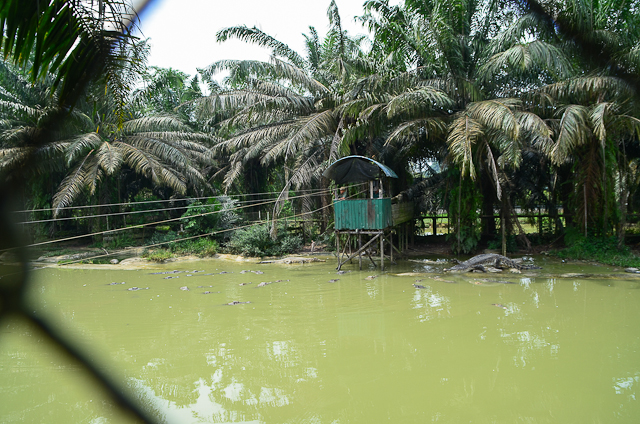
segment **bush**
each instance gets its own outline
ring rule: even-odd
[[[169,250],[165,249],[156,249],[158,250],[150,251],[152,252],[146,251],[142,256],[149,260],[156,262],[163,262],[168,259],[174,257],[174,256]]]
[[[618,249],[618,241],[616,237],[589,237],[587,238],[572,231],[568,231],[565,240],[568,246],[564,249],[554,252],[557,257],[569,259],[591,260],[610,265],[628,267],[640,267],[640,258],[634,255],[626,245]]]
[[[276,240],[273,240],[270,234],[270,227],[266,224],[253,226],[235,231],[226,246],[230,252],[247,256],[259,257],[266,256],[279,256],[291,253],[299,249],[302,244],[302,240],[301,236],[288,233],[284,225],[278,226],[278,234]]]
[[[170,246],[171,251],[176,254],[183,255],[196,255],[200,257],[214,256],[219,250],[219,246],[216,241],[205,237],[201,238],[181,241],[175,243]]]
[[[133,238],[130,233],[124,232],[114,237],[110,240],[107,241],[103,240],[102,244],[104,248],[111,249],[119,249],[131,246],[136,245],[136,241]]]
[[[240,217],[234,210],[237,206],[238,201],[227,196],[221,196],[216,199],[211,199],[205,204],[197,201],[189,205],[181,220],[184,230],[189,234],[193,235],[207,233],[218,230],[224,230],[232,228],[240,221]]]
[[[160,232],[156,231],[152,236],[146,243],[148,245],[154,245],[167,242],[170,242],[179,238],[178,234],[174,231]]]

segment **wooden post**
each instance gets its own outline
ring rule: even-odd
[[[586,239],[588,237],[588,233],[587,228],[588,228],[587,223],[588,216],[587,203],[586,185],[587,184],[583,185],[584,205],[584,235]]]
[[[506,257],[506,236],[505,227],[504,212],[505,211],[501,210],[500,220],[502,239],[502,255]]]
[[[539,205],[538,218],[538,222],[539,236],[542,236],[543,232],[543,228],[542,215],[541,208]]]
[[[339,231],[335,231],[336,245],[337,254],[339,263],[340,265],[341,260],[340,247],[340,243],[339,241],[340,235]]]
[[[411,245],[414,246],[415,246],[415,223],[414,225],[410,227],[414,231],[411,231]]]
[[[359,269],[362,270],[362,250],[361,252],[362,246],[362,235],[360,234],[358,234],[358,248],[360,252],[359,253]]]
[[[373,187],[373,183],[374,185],[373,181],[370,181],[369,184],[369,188],[370,194],[369,198],[373,199],[373,191],[374,193]]]
[[[380,237],[380,250],[381,266],[381,270],[384,271],[384,234],[381,234]]]
[[[390,253],[390,262],[393,263],[393,231],[390,231],[389,235]]]

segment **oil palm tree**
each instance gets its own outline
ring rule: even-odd
[[[363,37],[352,38],[343,30],[335,1],[331,1],[328,10],[330,29],[322,41],[313,27],[305,37],[307,50],[304,56],[294,51],[288,46],[256,28],[234,27],[221,30],[217,36],[220,41],[235,38],[271,49],[272,57],[268,62],[250,61],[219,61],[201,70],[204,81],[210,81],[213,74],[223,70],[229,72],[224,88],[214,87],[210,96],[197,102],[200,116],[206,126],[213,128],[224,140],[215,146],[214,151],[227,162],[223,183],[227,189],[253,174],[260,173],[260,178],[254,178],[262,183],[266,181],[264,170],[277,168],[282,170],[278,188],[284,187],[283,197],[291,186],[308,188],[327,184],[321,179],[322,168],[339,154],[336,147],[342,139],[343,132],[353,119],[341,107],[348,99],[350,88],[361,76],[369,72],[362,48]],[[250,184],[247,189],[256,190],[260,188]],[[323,205],[328,204],[328,198],[322,197]]]
[[[510,21],[512,13],[503,1],[465,1],[452,9],[447,1],[407,1],[404,6],[390,6],[387,0],[373,0],[365,3],[365,14],[361,19],[373,32],[373,54],[380,65],[377,73],[367,84],[383,88],[378,103],[363,109],[358,116],[358,124],[362,129],[352,128],[352,131],[365,131],[384,138],[386,150],[394,154],[402,154],[404,163],[438,162],[440,171],[446,173],[449,187],[457,186],[457,199],[446,199],[451,213],[462,218],[454,220],[458,236],[464,228],[475,227],[477,202],[482,199],[484,212],[492,215],[495,203],[500,201],[507,180],[505,171],[519,166],[522,160],[521,149],[532,139],[548,137],[549,131],[544,122],[525,109],[517,94],[507,93],[504,85],[482,77],[482,65],[488,59],[491,40],[499,36],[499,25]],[[476,182],[463,185],[463,177]],[[406,192],[415,196],[417,190],[413,188]],[[433,184],[419,182],[423,188]],[[475,243],[463,243],[467,249]],[[442,176],[431,176],[440,182]],[[469,197],[465,203],[461,202],[462,197]],[[487,231],[495,232],[495,225]],[[460,211],[465,204],[467,211]]]
[[[113,85],[128,88],[143,67],[145,57],[135,50],[144,46],[131,45],[129,67],[122,67],[119,73],[109,75],[110,82],[100,79],[70,113],[63,130],[49,133],[47,142],[35,147],[28,145],[28,138],[42,129],[39,125],[47,114],[57,110],[56,98],[57,92],[40,83],[33,85],[25,81],[19,72],[10,73],[11,69],[4,63],[3,81],[16,83],[3,85],[1,109],[6,127],[1,134],[0,165],[4,176],[11,178],[24,164],[24,160],[29,154],[42,159],[37,161],[40,165],[36,172],[65,169],[67,173],[53,197],[52,204],[55,216],[65,207],[71,205],[80,194],[86,192],[91,198],[104,178],[117,176],[120,169],[124,166],[149,179],[153,184],[168,187],[177,194],[185,194],[189,187],[202,189],[209,186],[203,174],[205,169],[213,163],[209,148],[215,139],[207,135],[197,132],[178,117],[167,114],[143,115],[137,103],[122,104],[123,92],[113,94],[110,89],[115,79],[121,79]]]
[[[554,18],[558,20],[561,30],[549,23],[548,16],[528,10],[492,43],[493,50],[483,69],[485,78],[494,79],[500,75],[534,74],[534,79],[522,79],[522,85],[509,87],[518,92],[528,108],[544,118],[554,137],[535,144],[536,149],[547,157],[560,184],[568,189],[560,191],[560,198],[566,212],[576,212],[568,219],[586,232],[589,227],[599,234],[607,234],[618,219],[618,211],[624,215],[624,207],[617,208],[615,186],[619,188],[618,198],[624,198],[623,190],[628,160],[624,150],[625,143],[637,140],[638,123],[637,88],[628,76],[638,71],[638,33],[636,26],[638,18],[632,11],[632,6],[618,1],[596,2],[569,1],[553,3]],[[584,52],[585,46],[591,46],[592,52]]]

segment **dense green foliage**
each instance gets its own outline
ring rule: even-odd
[[[567,242],[568,247],[553,252],[556,256],[566,259],[573,259],[595,261],[606,264],[625,267],[640,267],[640,258],[632,253],[629,248],[625,246],[620,249],[616,237],[590,237],[586,238],[581,235],[573,235],[573,239]]]
[[[279,228],[278,235],[275,239],[271,237],[269,226],[263,224],[261,225],[254,225],[250,227],[236,230],[226,246],[228,250],[232,253],[255,257],[272,256],[278,256],[293,253],[301,247],[302,241],[301,236],[288,233],[284,227]]]
[[[343,30],[336,1],[329,1],[327,34],[321,38],[314,27],[305,35],[306,51],[302,54],[255,27],[237,26],[218,31],[218,41],[237,39],[271,50],[269,62],[220,60],[203,67],[194,78],[177,70],[147,67],[147,42],[129,37],[125,1],[104,1],[106,7],[95,12],[92,2],[75,8],[63,0],[21,9],[0,6],[0,24],[5,25],[4,62],[0,63],[0,177],[3,183],[25,182],[23,209],[32,210],[24,219],[42,222],[29,228],[33,240],[158,222],[169,227],[164,232],[142,229],[134,236],[116,238],[109,247],[134,243],[175,242],[181,238],[213,233],[213,240],[229,250],[254,255],[282,254],[301,242],[295,236],[270,233],[265,225],[234,231],[234,227],[270,213],[272,217],[314,212],[320,226],[302,224],[303,235],[311,227],[326,235],[331,200],[328,194],[300,196],[286,205],[290,190],[324,190],[330,185],[320,174],[332,161],[352,153],[371,157],[393,168],[400,177],[393,187],[398,200],[413,201],[418,213],[448,213],[453,251],[468,254],[485,241],[502,239],[497,228],[504,229],[506,239],[528,247],[531,243],[515,212],[545,208],[550,216],[545,231],[587,233],[599,239],[624,241],[628,213],[640,210],[640,109],[637,94],[640,65],[640,2],[563,0],[542,2],[542,8],[505,0],[458,1],[412,0],[393,6],[386,0],[365,0],[361,20],[370,34],[354,37]],[[275,205],[255,202],[240,210],[241,203],[220,195],[264,192],[281,192]],[[92,47],[109,51],[97,65],[100,72],[91,74]],[[85,66],[81,88],[70,80],[82,70],[69,68],[72,57],[79,68]],[[64,126],[51,126],[50,118],[65,113]],[[69,208],[79,204],[97,206],[89,213]],[[55,25],[63,19],[71,23],[66,34]],[[116,19],[120,34],[104,32]],[[500,223],[481,218],[500,214]],[[42,34],[57,35],[58,46]],[[229,75],[221,81],[214,79],[222,71]],[[218,251],[218,246],[202,246],[205,251]],[[194,203],[186,198],[206,198]]]

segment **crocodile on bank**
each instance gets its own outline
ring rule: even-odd
[[[476,270],[484,272],[488,272],[484,267],[490,267],[500,269],[515,269],[519,270],[536,269],[541,269],[538,266],[525,264],[508,258],[498,254],[490,253],[488,254],[483,254],[477,255],[448,269],[445,269],[446,272],[468,272]]]

